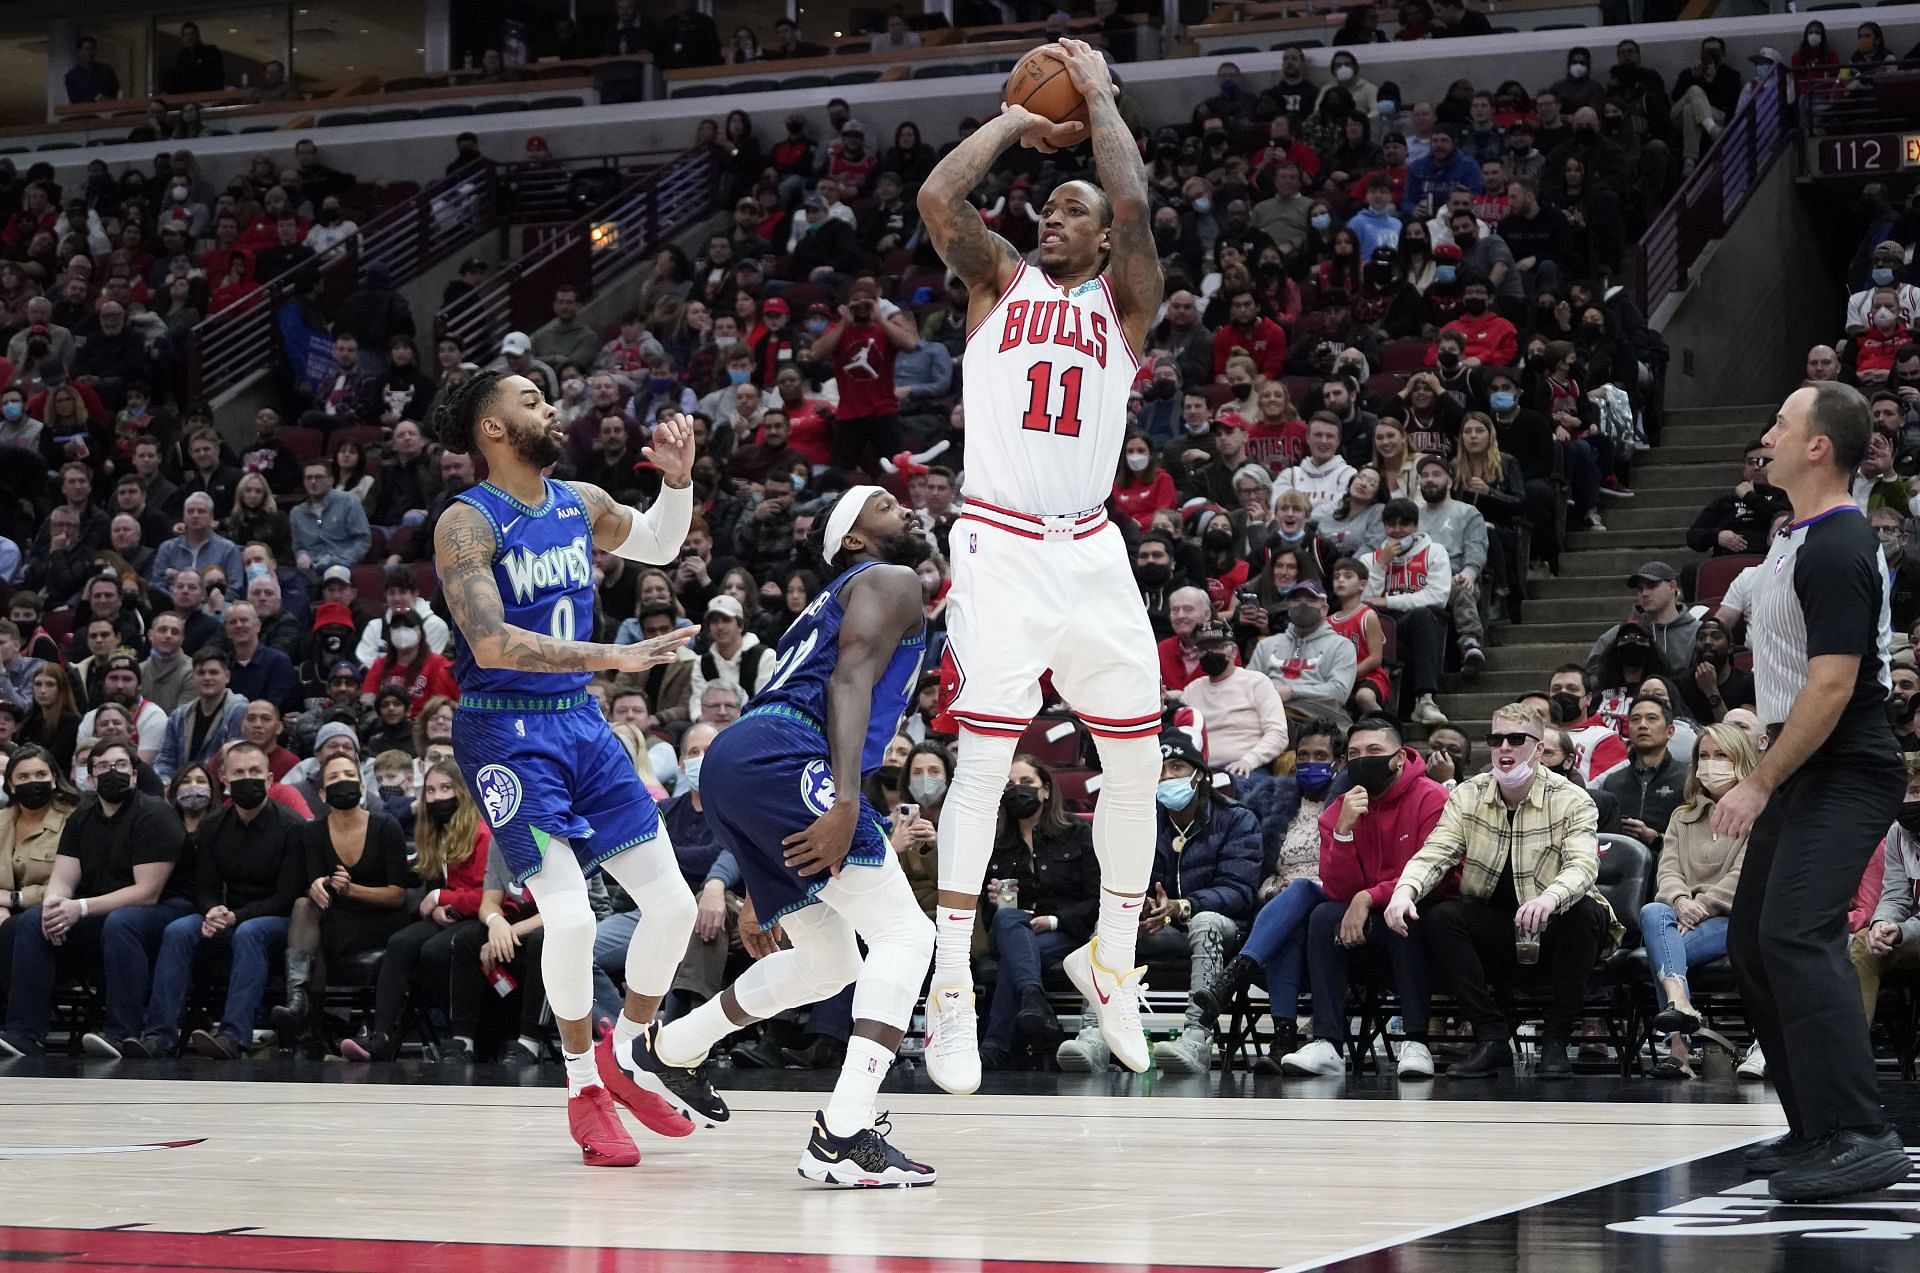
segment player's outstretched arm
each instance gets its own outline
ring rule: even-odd
[[[1003,114],[982,125],[938,163],[919,191],[916,202],[926,229],[942,261],[960,277],[977,299],[983,292],[991,302],[1005,289],[1020,258],[1010,243],[987,228],[968,196],[985,179],[998,155],[1031,132],[1058,127],[1020,107],[1003,107]]]
[[[480,666],[535,672],[595,671],[639,671],[672,660],[678,648],[691,640],[696,630],[691,627],[637,644],[625,646],[567,640],[541,634],[506,623],[504,605],[491,570],[497,542],[491,525],[480,511],[459,501],[452,501],[435,527],[436,569],[453,619]]]
[[[595,547],[625,558],[651,564],[667,564],[678,554],[690,525],[692,512],[691,469],[696,451],[691,423],[683,413],[673,412],[659,420],[643,453],[663,474],[663,486],[658,498],[643,512],[638,513],[593,484],[575,481],[570,484],[582,500],[590,520]]]
[[[828,683],[826,721],[829,762],[835,786],[835,804],[805,831],[786,838],[785,862],[804,876],[836,867],[845,858],[858,817],[861,783],[861,759],[870,722],[873,689],[904,636],[921,624],[923,596],[917,575],[904,567],[890,566],[866,570],[842,595],[845,614],[839,634],[836,667]]]
[[[1064,64],[1073,83],[1089,103],[1091,138],[1097,179],[1110,204],[1113,217],[1110,236],[1111,252],[1107,272],[1112,283],[1121,318],[1136,351],[1144,347],[1146,334],[1163,298],[1164,280],[1151,229],[1151,212],[1145,166],[1135,139],[1117,109],[1117,91],[1103,55],[1081,40],[1063,40],[1040,51]]]

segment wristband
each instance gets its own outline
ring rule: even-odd
[[[1332,837],[1336,842],[1347,843],[1351,843],[1354,838],[1351,832],[1344,833],[1340,832],[1336,823],[1336,827],[1332,833]]]
[[[89,908],[88,899],[84,898],[77,899],[80,912],[80,917],[85,920],[89,914]]]

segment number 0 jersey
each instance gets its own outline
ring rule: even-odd
[[[594,630],[594,591],[591,526],[583,503],[571,485],[548,478],[542,507],[532,510],[490,483],[480,483],[453,497],[479,510],[488,520],[497,539],[492,571],[508,624],[562,640],[590,639]],[[543,672],[479,667],[464,633],[455,627],[454,673],[462,692],[462,706],[505,709],[581,692],[592,676],[586,671]]]
[[[1023,259],[992,311],[969,335],[962,359],[967,442],[965,498],[1032,516],[1056,516],[1096,508],[1110,495],[1127,427],[1127,400],[1140,363],[1126,336],[1111,287],[1104,274],[1068,290]]]

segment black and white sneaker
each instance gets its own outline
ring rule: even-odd
[[[874,1125],[846,1138],[833,1136],[827,1129],[823,1112],[816,1112],[810,1138],[797,1170],[801,1176],[826,1185],[845,1188],[910,1188],[935,1184],[938,1176],[933,1167],[912,1161],[885,1139],[891,1130],[888,1114],[879,1115]]]
[[[628,1063],[619,1067],[642,1089],[658,1097],[696,1126],[711,1129],[730,1120],[730,1109],[710,1080],[708,1063],[704,1060],[695,1067],[677,1067],[664,1062],[656,1050],[660,1025],[655,1021],[639,1032],[629,1050]]]
[[[42,1056],[45,1049],[38,1039],[20,1033],[0,1033],[0,1059],[11,1059]]]

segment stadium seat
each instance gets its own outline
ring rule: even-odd
[[[420,111],[415,108],[392,108],[392,109],[372,111],[365,116],[365,122],[371,124],[411,121],[420,118]]]
[[[1076,720],[1070,716],[1042,715],[1031,721],[1016,748],[1018,753],[1032,755],[1054,770],[1080,766],[1084,751],[1084,736]]]
[[[1089,813],[1093,811],[1095,799],[1101,779],[1099,771],[1086,768],[1063,768],[1055,770],[1054,775],[1056,786],[1063,802],[1072,813]]]
[[[321,455],[323,436],[319,430],[295,425],[282,426],[280,436],[283,443],[299,462],[303,464]]]
[[[64,647],[71,636],[74,619],[74,613],[70,608],[63,606],[43,614],[42,624],[48,635],[59,645]]]
[[[1380,398],[1395,398],[1404,386],[1404,377],[1391,371],[1375,372],[1364,385],[1366,392]]]
[[[339,112],[333,114],[321,116],[316,122],[318,127],[324,128],[357,125],[367,122],[367,112]]]
[[[508,114],[524,112],[529,108],[527,102],[519,99],[504,99],[484,102],[475,106],[475,114]]]
[[[1713,557],[1701,562],[1696,579],[1694,603],[1706,605],[1710,609],[1716,608],[1724,598],[1733,581],[1743,569],[1763,563],[1764,555],[1747,554],[1743,555]]]
[[[380,565],[361,564],[350,568],[352,585],[360,598],[375,601],[383,600],[385,582],[384,567]]]
[[[972,68],[966,64],[949,63],[915,67],[911,73],[913,79],[949,78],[973,74]]]
[[[437,597],[439,590],[439,584],[436,565],[430,560],[415,564],[414,568],[420,595],[430,601]]]
[[[1391,341],[1382,347],[1379,369],[1390,372],[1408,374],[1427,369],[1425,358],[1430,347],[1427,341],[1413,338]]]
[[[1232,399],[1232,390],[1230,386],[1224,384],[1214,383],[1203,386],[1203,391],[1207,399],[1210,409],[1217,409]]]
[[[421,119],[431,119],[461,117],[472,115],[474,111],[471,105],[463,103],[453,103],[423,108],[420,113]]]
[[[567,109],[580,107],[585,104],[583,98],[576,96],[556,96],[551,97],[535,99],[529,103],[529,110]]]
[[[881,72],[874,70],[862,70],[842,73],[829,77],[829,83],[834,86],[852,85],[876,82],[881,78]]]
[[[787,90],[816,88],[830,86],[833,82],[830,76],[820,74],[804,74],[790,77],[779,82],[778,87]]]

